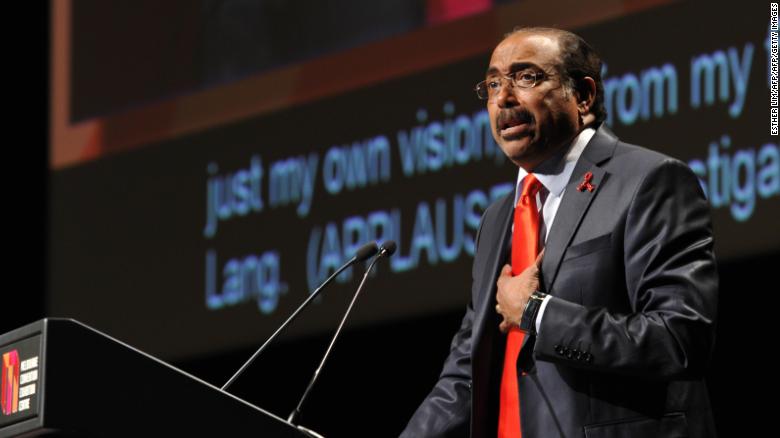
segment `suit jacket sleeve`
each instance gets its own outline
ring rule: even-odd
[[[718,285],[708,204],[694,174],[683,162],[665,158],[644,176],[624,214],[624,228],[614,230],[622,235],[622,261],[620,248],[614,251],[616,263],[622,262],[625,274],[625,290],[587,291],[594,294],[627,293],[631,309],[623,313],[605,308],[591,308],[555,297],[550,300],[543,315],[534,350],[536,360],[552,361],[575,367],[658,380],[701,378],[714,345]]]
[[[423,437],[445,437],[464,436],[468,434],[470,414],[471,380],[471,332],[474,312],[470,303],[462,322],[460,328],[452,340],[450,351],[438,381],[432,390],[413,415],[401,436],[402,438]]]
[[[407,426],[400,436],[402,438],[421,438],[458,437],[467,436],[470,424],[471,409],[472,373],[472,333],[474,318],[473,297],[468,306],[459,329],[451,341],[449,354],[445,362],[439,379],[432,390],[418,408],[410,420]],[[479,247],[480,236],[485,219],[483,214],[475,240],[476,249]],[[474,280],[479,273],[473,270],[472,275]]]

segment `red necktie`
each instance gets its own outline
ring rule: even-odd
[[[513,275],[518,275],[535,261],[538,251],[539,222],[538,211],[536,204],[536,195],[542,185],[533,174],[529,174],[524,178],[521,195],[514,211],[514,229],[512,239],[512,247],[511,262]],[[519,328],[514,327],[508,332],[503,370],[500,391],[500,400],[498,438],[521,438],[520,413],[517,368],[517,360],[525,335]]]

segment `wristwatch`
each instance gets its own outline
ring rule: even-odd
[[[528,301],[522,315],[519,328],[523,331],[532,335],[536,335],[536,318],[544,298],[548,295],[538,291],[533,292]]]

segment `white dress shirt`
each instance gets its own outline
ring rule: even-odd
[[[568,147],[561,148],[561,151],[538,165],[533,172],[536,177],[543,187],[537,194],[536,205],[541,207],[542,215],[540,224],[540,243],[545,242],[553,224],[557,211],[574,168],[585,147],[595,133],[595,128],[584,128],[574,139]],[[522,182],[528,172],[521,167],[518,173],[514,203],[516,205],[522,189]],[[548,296],[542,301],[535,323],[538,334],[543,314],[550,297]]]

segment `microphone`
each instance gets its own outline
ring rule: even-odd
[[[389,257],[393,255],[397,249],[397,244],[393,241],[385,241],[379,250],[380,257],[383,256]]]
[[[364,285],[369,274],[375,265],[381,258],[392,256],[398,247],[394,241],[385,241],[365,272],[361,281],[332,339],[318,367],[315,371],[313,376],[306,388],[297,406],[287,418],[288,423],[294,425],[294,422],[300,414],[303,404],[310,392],[331,352],[336,340],[338,337]]]
[[[221,388],[222,392],[226,390],[251,364],[270,343],[274,339],[281,333],[283,329],[293,321],[306,306],[317,297],[321,290],[343,271],[354,264],[364,261],[373,256],[379,251],[376,242],[369,242],[362,246],[356,251],[355,255],[337,270],[320,285],[293,313],[265,342],[242,366]]]
[[[356,252],[354,257],[347,263],[351,264],[362,262],[375,255],[380,250],[375,242],[369,242],[360,247]],[[395,251],[395,245],[392,250]]]

